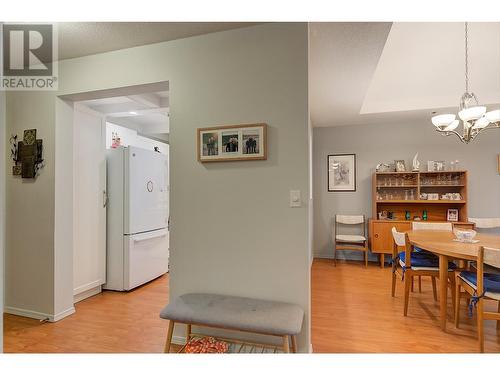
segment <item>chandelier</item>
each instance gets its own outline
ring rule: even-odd
[[[468,40],[468,23],[465,21],[465,91],[460,100],[458,116],[462,121],[463,128],[461,132],[456,130],[460,123],[455,114],[445,114],[437,115],[432,117],[432,122],[438,132],[446,136],[455,135],[464,143],[468,144],[482,131],[488,129],[500,128],[500,109],[487,112],[486,106],[480,106],[477,98],[475,94],[469,91],[469,61]]]

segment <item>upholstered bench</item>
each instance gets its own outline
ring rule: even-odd
[[[191,336],[191,325],[254,333],[282,337],[283,352],[290,352],[289,340],[291,340],[291,347],[293,352],[297,352],[296,336],[301,330],[304,314],[303,309],[296,304],[214,294],[185,294],[174,299],[160,313],[160,318],[169,320],[167,338],[164,352],[169,353],[175,323],[182,323],[187,325],[186,336],[188,341]]]

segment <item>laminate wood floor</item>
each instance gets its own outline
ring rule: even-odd
[[[396,286],[396,298],[391,297],[391,271],[389,267],[382,269],[377,265],[371,263],[366,270],[361,263],[338,263],[336,268],[330,260],[316,259],[313,264],[312,279],[312,341],[314,352],[335,353],[347,352],[378,353],[438,353],[477,352],[476,327],[476,314],[472,319],[468,317],[465,301],[461,301],[461,324],[459,330],[454,327],[450,295],[449,301],[447,333],[441,331],[439,323],[439,302],[434,302],[430,277],[422,278],[422,293],[418,293],[417,281],[415,284],[415,292],[410,294],[408,317],[403,317],[403,283],[398,282]],[[496,321],[485,321],[485,352],[500,352],[500,330],[496,331]],[[497,311],[497,304],[493,301],[486,301],[485,311]]]
[[[428,353],[451,352],[477,352],[475,320],[468,318],[465,302],[462,306],[461,329],[454,329],[450,301],[448,333],[442,332],[439,327],[439,304],[433,300],[430,280],[423,278],[422,293],[411,293],[408,318],[403,316],[402,284],[398,283],[395,299],[390,296],[390,268],[382,269],[372,263],[366,269],[359,263],[338,263],[335,268],[331,261],[318,259],[313,262],[312,277],[312,341],[314,351],[326,353],[357,352],[390,353],[395,352]],[[125,293],[107,291],[76,304],[76,313],[56,323],[41,323],[37,320],[4,314],[4,351],[10,353],[20,352],[27,353],[61,352],[72,353],[96,353],[162,352],[168,322],[159,318],[159,311],[168,301],[168,276],[164,276],[131,292]],[[485,348],[487,352],[500,352],[500,331],[496,330],[495,322],[487,321],[485,325]],[[485,308],[495,311],[496,305],[489,302]]]

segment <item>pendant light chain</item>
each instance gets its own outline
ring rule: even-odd
[[[468,22],[465,22],[465,80],[466,88],[465,86],[466,91],[464,92],[469,93],[469,73],[468,54]]]

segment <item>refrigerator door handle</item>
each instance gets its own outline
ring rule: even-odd
[[[142,234],[136,235],[135,235],[132,237],[134,242],[139,242],[151,239],[164,237],[167,235],[167,231],[163,230],[159,230],[161,231],[156,231]]]

